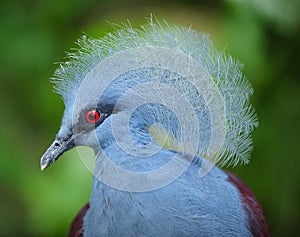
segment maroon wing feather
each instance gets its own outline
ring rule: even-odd
[[[83,237],[83,219],[86,213],[89,208],[89,203],[87,203],[78,213],[72,222],[71,225],[69,232],[68,237]]]
[[[226,172],[228,176],[228,180],[236,186],[240,193],[242,197],[243,207],[248,217],[249,224],[250,230],[254,237],[269,237],[270,235],[268,226],[265,218],[263,212],[262,208],[258,202],[254,195],[248,186],[240,179],[231,173],[230,172]]]

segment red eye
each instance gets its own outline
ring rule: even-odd
[[[91,110],[87,112],[85,116],[86,121],[91,124],[93,124],[97,122],[100,118],[100,113],[98,111],[94,110]]]

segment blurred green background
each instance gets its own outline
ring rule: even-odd
[[[92,176],[85,167],[75,150],[67,152],[60,161],[44,172],[39,171],[39,158],[53,139],[59,127],[64,106],[61,97],[52,92],[52,86],[48,80],[57,66],[54,62],[60,62],[64,60],[66,50],[76,46],[73,42],[84,33],[98,37],[114,29],[108,22],[118,23],[130,21],[133,26],[147,23],[145,19],[152,13],[159,19],[165,19],[170,23],[188,26],[192,25],[194,29],[207,32],[220,50],[224,49],[244,63],[244,72],[254,86],[255,93],[252,99],[259,117],[260,125],[254,133],[254,148],[250,165],[239,166],[231,170],[242,178],[252,189],[263,206],[271,231],[272,236],[300,236],[299,226],[300,218],[300,157],[299,153],[300,141],[300,76],[300,0],[260,0],[244,1],[232,0],[216,1],[179,0],[147,3],[143,1],[97,0],[52,0],[44,1],[32,0],[20,1],[1,1],[0,16],[0,75],[1,79],[0,96],[1,115],[0,152],[1,163],[0,170],[1,193],[0,198],[0,236],[66,236],[70,222],[79,209],[88,201],[91,187]],[[93,160],[92,151],[85,149],[88,159]]]

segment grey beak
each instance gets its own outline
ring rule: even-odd
[[[70,138],[66,139],[56,138],[54,141],[43,155],[41,158],[40,163],[40,168],[42,171],[44,170],[57,160],[64,152],[74,147],[75,145],[73,140],[71,136]]]

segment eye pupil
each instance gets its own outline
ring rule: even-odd
[[[94,110],[91,110],[87,112],[85,116],[86,121],[91,124],[93,124],[97,122],[100,118],[100,113],[98,111]]]

